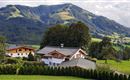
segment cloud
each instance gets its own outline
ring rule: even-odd
[[[130,9],[130,1],[128,0],[108,0],[110,1],[106,0],[0,0],[0,7],[7,6],[5,5],[14,4],[12,5],[16,4],[23,5],[31,6],[46,5],[53,5],[67,3],[71,3],[76,5],[95,14],[100,15],[102,15],[118,22],[121,24],[126,25],[124,26],[130,27],[130,18],[127,17],[130,17],[130,13],[129,15]]]
[[[98,15],[102,15],[107,17],[118,22],[119,23],[128,27],[130,27],[130,19],[127,17],[130,17],[130,13],[129,15],[130,9],[130,2],[98,2],[94,3],[88,3],[90,4],[86,3],[88,5],[84,5],[81,7],[85,7],[83,8]]]

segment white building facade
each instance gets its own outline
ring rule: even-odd
[[[29,54],[32,53],[30,54],[34,55],[35,50],[32,48],[24,46],[12,46],[8,48],[7,47],[6,54],[7,56],[14,57],[28,57]]]
[[[53,65],[58,65],[62,63],[63,62],[68,61],[72,59],[79,58],[85,58],[87,56],[86,52],[79,48],[69,48],[61,47],[63,48],[59,47],[44,47],[44,48],[38,51],[37,54],[41,55],[42,59],[41,57],[41,61],[45,63],[46,64],[51,66],[51,65],[55,66]]]

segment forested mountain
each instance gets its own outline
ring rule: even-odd
[[[102,16],[98,16],[90,12],[72,4],[61,4],[59,5],[50,5],[52,6],[45,5],[41,5],[37,7],[32,7],[20,5],[9,5],[0,9],[0,35],[3,35],[7,37],[9,43],[22,43],[35,44],[39,44],[42,37],[43,33],[47,27],[49,27],[53,26],[57,24],[70,24],[77,21],[81,21],[87,25],[88,25],[92,34],[97,36],[107,34],[111,34],[114,32],[121,34],[126,34],[124,35],[130,36],[130,29],[114,21]]]

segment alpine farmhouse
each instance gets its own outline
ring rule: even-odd
[[[96,67],[96,66],[95,62],[91,61],[92,60],[85,59],[83,58],[87,58],[85,57],[89,55],[85,52],[85,51],[80,48],[74,48],[66,47],[60,46],[62,47],[51,46],[47,46],[43,48],[38,51],[37,50],[37,54],[41,56],[41,62],[44,62],[46,65],[51,66],[61,66],[63,67],[76,66],[89,69],[95,69]]]
[[[8,47],[7,47],[6,51],[6,55],[10,57],[28,57],[29,53],[33,54],[34,56],[35,51],[32,47],[19,45],[20,46],[16,45],[12,45]]]

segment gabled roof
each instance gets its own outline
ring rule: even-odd
[[[64,62],[59,65],[61,67],[74,67],[75,66],[87,69],[95,69],[96,67],[96,63],[90,60],[85,59],[81,58],[76,58],[74,59],[73,59],[69,61]]]
[[[51,52],[56,51],[61,53],[65,55],[72,55],[77,52],[80,48],[74,48],[70,47],[72,48],[68,47],[64,47],[62,48],[58,47],[48,46],[46,47],[45,47],[37,52],[37,54],[47,54]]]
[[[7,47],[6,50],[11,50],[19,48],[27,48],[33,50],[35,50],[33,48],[29,46],[25,46],[24,44],[24,46],[20,45],[11,45]]]

